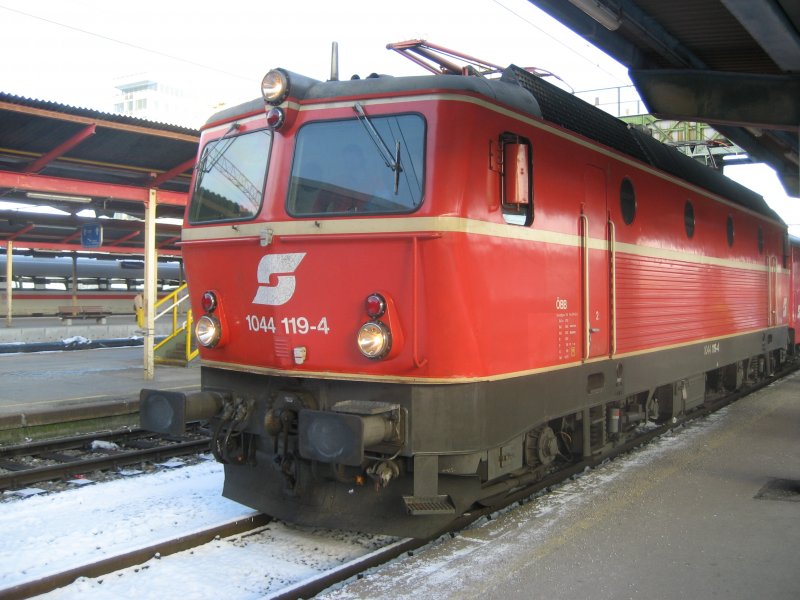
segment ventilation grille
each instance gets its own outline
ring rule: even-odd
[[[517,84],[531,92],[539,103],[542,115],[545,120],[608,146],[644,162],[649,161],[628,131],[627,124],[571,94],[520,68],[513,65],[504,70],[501,80]]]
[[[718,172],[685,155],[676,149],[660,142],[648,134],[628,125],[624,122],[521,68],[512,65],[503,71],[501,81],[518,85],[531,92],[539,103],[543,119],[551,123],[595,141],[709,191],[724,197],[745,207],[779,221],[780,217],[766,205],[762,197]]]

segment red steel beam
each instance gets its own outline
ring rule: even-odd
[[[25,234],[32,230],[35,226],[35,224],[29,224],[20,230],[12,234],[6,238],[8,241],[12,241]]]
[[[81,236],[81,231],[79,230],[68,236],[61,241],[61,243],[65,243],[70,242],[75,239]]]
[[[9,172],[0,170],[0,187],[11,188],[17,190],[87,196],[103,199],[107,198],[146,203],[149,199],[148,188],[55,177],[33,174]],[[188,194],[164,190],[158,190],[158,203],[164,205],[185,206]]]
[[[195,159],[194,158],[184,162],[161,174],[153,178],[150,182],[150,186],[156,188],[165,182],[193,167],[195,163]]]
[[[118,247],[105,245],[98,248],[88,249],[84,248],[78,244],[69,244],[45,242],[35,242],[19,241],[15,243],[15,249],[34,249],[64,251],[71,250],[100,253],[105,252],[112,254],[120,254],[143,255],[145,249],[130,247]],[[181,256],[181,249],[158,249],[158,256]]]
[[[169,238],[159,244],[157,244],[157,248],[161,248],[167,245],[172,244],[180,240],[182,236],[176,236]]]
[[[58,146],[45,154],[23,169],[24,173],[37,173],[52,161],[61,156],[88,138],[95,134],[96,124],[92,124],[84,127],[80,131]]]
[[[111,241],[106,245],[111,246],[117,246],[138,236],[142,233],[140,230],[139,231],[135,231],[113,241]]]

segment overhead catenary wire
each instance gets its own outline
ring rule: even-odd
[[[245,81],[250,81],[252,77],[208,65],[191,59],[178,56],[121,39],[72,25],[36,14],[3,5],[0,5],[0,9],[66,29],[113,43],[207,70]],[[538,31],[556,43],[590,64],[595,68],[617,80],[619,77],[591,60],[585,55],[556,37],[523,15],[498,0],[491,0],[495,4]]]
[[[177,56],[161,51],[92,31],[61,22],[24,11],[6,6],[0,4],[0,9],[44,22],[53,25],[124,46],[159,56],[207,70],[215,72],[246,81],[250,81],[252,77],[247,76],[204,64],[193,60]]]
[[[610,76],[620,82],[619,76],[609,71],[590,59],[585,55],[556,37],[543,28],[504,4],[499,0],[490,0],[494,3],[541,33],[556,43],[590,64],[595,68]],[[629,82],[621,82],[625,85],[630,85]]]

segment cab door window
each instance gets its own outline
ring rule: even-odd
[[[501,138],[502,164],[501,203],[502,214],[506,223],[516,225],[526,226],[531,224],[533,220],[532,177],[532,150],[530,142],[526,139],[512,134],[504,134]]]

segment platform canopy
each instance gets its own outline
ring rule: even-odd
[[[800,137],[800,1],[790,0],[529,0],[628,68],[631,79],[651,113],[663,118],[708,123],[747,152],[754,162],[765,162],[775,169],[787,193],[792,196],[800,196],[800,161],[798,157],[798,141]]]
[[[182,219],[199,139],[197,130],[0,93],[0,201],[59,209],[60,213],[52,214],[10,210],[0,206],[0,243],[10,241],[16,246],[44,250],[86,250],[127,254],[144,254],[144,210],[152,189],[157,189],[157,218]],[[180,225],[159,222],[156,226],[156,248],[159,254],[179,254]],[[78,216],[85,209],[94,210],[95,217]]]

